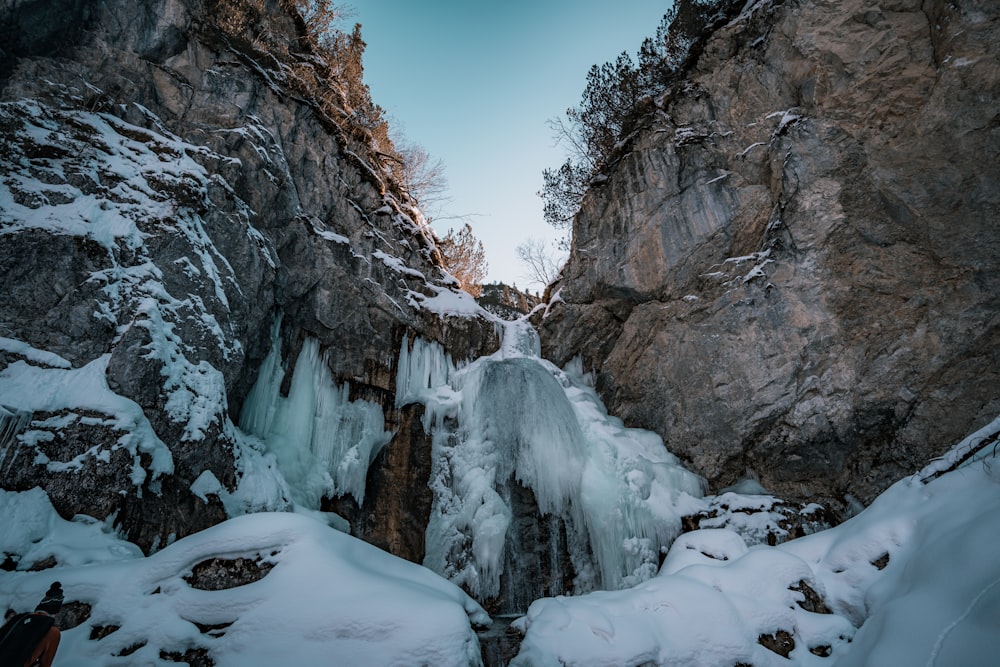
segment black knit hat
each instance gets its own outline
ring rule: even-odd
[[[52,584],[41,601],[36,607],[36,611],[41,611],[53,615],[57,614],[60,610],[63,602],[64,597],[60,582],[57,581]]]

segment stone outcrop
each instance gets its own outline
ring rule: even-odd
[[[283,358],[294,360],[305,338],[318,339],[335,382],[350,382],[352,395],[381,403],[389,429],[402,420],[394,405],[395,362],[404,334],[440,341],[459,359],[495,350],[498,336],[491,322],[473,315],[451,317],[428,305],[436,296],[456,293],[455,281],[441,269],[432,234],[411,200],[386,180],[383,166],[342,123],[288,84],[292,65],[310,62],[308,50],[296,51],[304,27],[276,2],[266,2],[270,30],[291,45],[285,64],[217,29],[212,1],[104,2],[6,0],[0,3],[0,33],[19,36],[0,45],[0,202],[0,337],[0,372],[11,391],[2,399],[12,411],[34,413],[18,444],[0,452],[0,487],[16,490],[42,485],[62,515],[114,516],[129,538],[149,550],[226,518],[218,496],[192,493],[191,484],[207,471],[230,492],[237,484],[239,450],[232,427],[270,344],[269,329],[280,312]],[[70,395],[15,395],[11,378],[29,372],[63,372],[74,378],[104,378],[103,403]]]
[[[845,2],[752,2],[707,40],[699,57],[641,121],[601,183],[591,188],[574,223],[572,252],[555,299],[541,325],[544,354],[560,364],[580,354],[610,410],[631,424],[661,433],[670,449],[718,488],[736,482],[750,469],[768,489],[791,498],[822,498],[841,508],[848,493],[866,502],[898,477],[911,473],[960,436],[1000,411],[1000,187],[1000,114],[1000,20],[995,2],[849,0]]]
[[[515,286],[509,286],[503,283],[482,284],[482,291],[477,301],[481,307],[500,318],[506,320],[515,320],[527,314],[542,302],[540,297],[527,292],[522,292]]]
[[[428,484],[432,471],[431,441],[422,424],[423,406],[414,403],[401,407],[398,413],[400,420],[394,427],[395,434],[391,442],[381,451],[369,470],[364,501],[360,504],[351,496],[331,498],[324,509],[338,513],[350,522],[353,534],[384,550],[413,562],[422,563],[426,554],[425,534],[431,511],[433,494]]]

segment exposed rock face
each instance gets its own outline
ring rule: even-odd
[[[482,285],[482,293],[476,300],[485,310],[505,320],[515,320],[527,314],[542,302],[538,296],[501,283]]]
[[[433,494],[428,484],[431,474],[431,439],[422,426],[423,406],[410,404],[398,410],[400,420],[395,429],[393,440],[381,452],[369,470],[364,501],[360,506],[351,496],[333,498],[326,509],[337,513],[350,521],[353,534],[393,554],[421,564],[425,556],[425,532],[431,511]]]
[[[494,326],[474,316],[448,317],[420,304],[455,287],[439,265],[430,233],[411,201],[388,188],[379,168],[347,143],[346,131],[284,85],[287,70],[213,28],[210,8],[200,0],[142,2],[0,1],[0,34],[20,36],[0,46],[0,294],[0,392],[0,403],[35,414],[18,444],[0,451],[0,486],[18,490],[42,485],[62,515],[115,516],[130,538],[148,550],[225,518],[218,496],[193,495],[189,486],[206,471],[231,491],[240,477],[233,425],[269,344],[269,326],[280,311],[284,358],[294,360],[306,336],[320,341],[335,382],[351,381],[351,392],[382,403],[389,426],[401,421],[394,407],[395,361],[404,333],[442,342],[459,358],[491,352],[497,343]],[[98,395],[17,393],[13,378],[29,373],[60,373],[97,383]],[[294,43],[301,27],[273,1],[271,30]]]
[[[849,493],[866,500],[1000,410],[1000,187],[1000,104],[1000,19],[995,2],[750,2],[742,15],[712,35],[694,68],[660,100],[601,184],[590,190],[575,221],[572,252],[556,303],[542,324],[543,352],[559,363],[581,354],[613,414],[663,435],[668,447],[719,488],[754,470],[768,489],[790,497],[839,499]]]

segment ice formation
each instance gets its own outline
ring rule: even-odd
[[[0,450],[5,450],[11,445],[15,444],[15,439],[17,435],[27,427],[31,420],[32,413],[21,411],[0,404]]]
[[[505,324],[501,351],[465,365],[456,365],[438,344],[419,339],[403,343],[397,377],[397,403],[421,402],[426,406],[424,426],[432,435],[433,463],[431,484],[435,495],[427,536],[425,565],[467,588],[480,600],[499,595],[506,550],[511,548],[511,488],[515,481],[533,492],[541,513],[564,520],[577,591],[628,586],[656,575],[659,546],[669,543],[679,529],[678,499],[685,494],[701,495],[702,480],[684,469],[654,433],[624,427],[621,421],[608,415],[577,362],[562,370],[540,358],[537,334],[525,320]]]
[[[275,456],[279,469],[287,481],[294,501],[307,508],[318,510],[322,497],[352,494],[360,504],[364,499],[366,475],[370,464],[393,434],[384,430],[385,422],[381,406],[365,400],[349,401],[349,383],[338,386],[334,383],[324,354],[320,353],[318,340],[306,339],[297,358],[287,397],[279,393],[285,372],[281,358],[280,317],[272,326],[272,346],[260,369],[256,383],[248,395],[241,413],[239,426],[242,430],[263,440],[266,450]]]

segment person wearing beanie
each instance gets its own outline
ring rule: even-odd
[[[60,582],[54,582],[43,597],[34,611],[15,615],[7,620],[0,630],[0,663],[5,667],[51,667],[60,641],[60,632],[53,617],[60,611],[64,597]]]
[[[36,647],[28,661],[24,663],[24,667],[32,667],[36,665],[40,667],[51,667],[61,638],[60,631],[57,625],[53,623]],[[36,607],[35,611],[54,617],[61,609],[64,598],[61,583],[57,581],[52,584],[41,601]]]
[[[59,612],[63,603],[64,595],[61,587],[61,583],[57,581],[52,584],[42,599],[36,607],[36,611],[43,612],[53,616]]]

